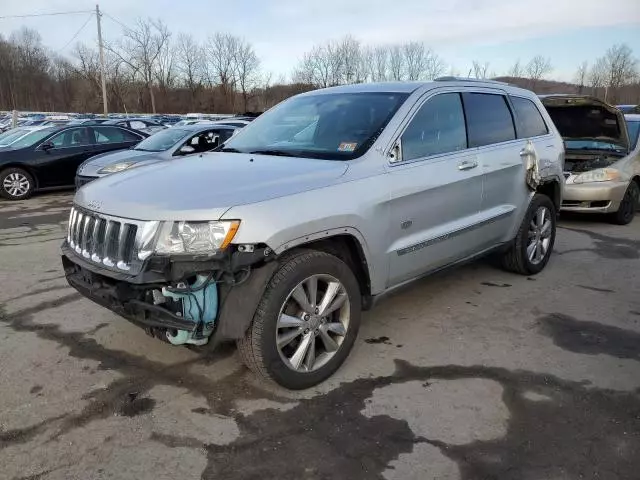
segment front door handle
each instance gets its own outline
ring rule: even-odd
[[[477,161],[464,161],[458,164],[458,168],[460,171],[469,170],[477,167],[478,165]]]

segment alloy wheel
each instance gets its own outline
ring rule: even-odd
[[[30,183],[28,178],[24,175],[20,173],[14,172],[6,176],[3,181],[3,187],[6,192],[10,195],[14,197],[19,197],[23,196],[28,193],[30,187]]]
[[[548,252],[551,240],[553,224],[551,218],[551,212],[546,206],[540,206],[536,211],[529,225],[527,249],[526,250],[528,259],[532,264],[536,265],[543,261]]]
[[[302,373],[315,371],[325,365],[340,349],[349,329],[350,311],[350,303],[346,289],[338,279],[326,274],[317,274],[309,277],[294,287],[288,295],[279,313],[276,330],[276,345],[281,358],[290,369]]]

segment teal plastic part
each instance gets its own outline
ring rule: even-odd
[[[178,330],[175,335],[167,331],[166,335],[169,342],[175,345],[191,344],[198,345],[203,345],[207,343],[212,332],[218,311],[218,294],[216,282],[210,281],[209,277],[202,275],[197,275],[195,282],[190,285],[190,292],[172,292],[163,287],[162,292],[165,297],[182,301],[182,316],[185,320],[189,320],[198,323],[202,317],[203,322],[202,333],[198,338],[194,338],[194,333],[184,330]]]

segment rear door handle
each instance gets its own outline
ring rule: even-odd
[[[477,167],[479,162],[475,161],[463,161],[458,164],[458,169],[461,171],[469,170]]]

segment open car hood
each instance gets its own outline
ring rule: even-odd
[[[614,143],[629,151],[630,143],[623,113],[614,107],[594,97],[578,95],[542,95],[540,98],[561,135],[566,140],[591,140]]]

